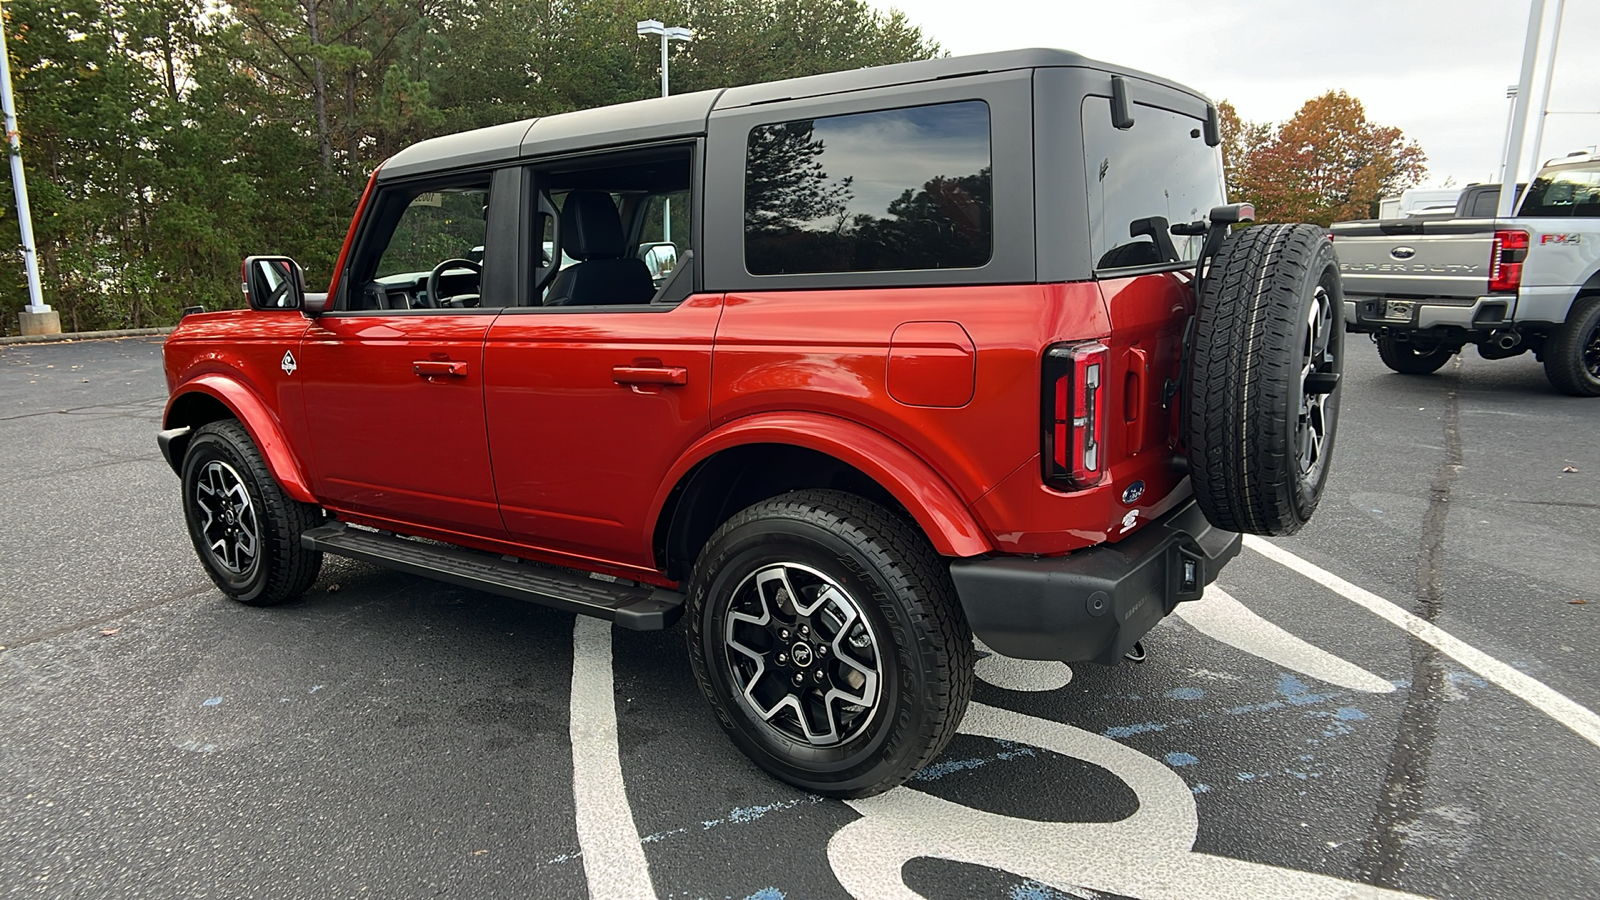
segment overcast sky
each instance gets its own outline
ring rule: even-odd
[[[1452,176],[1457,184],[1495,180],[1504,142],[1508,106],[1505,87],[1517,83],[1530,6],[1526,0],[872,0],[882,8],[897,7],[953,55],[1051,45],[1156,74],[1189,85],[1217,100],[1230,99],[1245,120],[1279,122],[1289,118],[1303,102],[1330,89],[1343,89],[1363,102],[1370,121],[1400,127],[1428,156],[1427,186],[1435,186]],[[1600,0],[1567,0],[1549,109],[1600,111]],[[1540,156],[1550,159],[1600,142],[1600,115],[1549,115]],[[1536,106],[1544,63],[1541,55],[1532,95]],[[1551,32],[1556,0],[1550,0],[1543,31]],[[1524,153],[1531,154],[1533,123],[1531,118]]]

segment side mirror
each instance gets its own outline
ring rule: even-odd
[[[659,286],[667,275],[673,271],[677,264],[678,252],[674,242],[653,242],[640,245],[638,257],[645,262],[655,283]]]
[[[253,256],[246,259],[243,267],[244,289],[250,308],[261,310],[300,309],[305,307],[304,275],[299,265],[287,257]]]

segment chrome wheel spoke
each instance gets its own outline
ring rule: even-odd
[[[876,636],[857,601],[833,579],[808,566],[786,562],[766,566],[747,577],[731,594],[724,627],[725,663],[733,685],[755,716],[789,739],[820,747],[837,745],[857,735],[873,719],[880,695],[881,657]]]
[[[246,574],[254,565],[259,552],[260,530],[255,509],[243,480],[231,466],[219,460],[213,460],[206,463],[195,482],[195,503],[202,520],[199,524],[199,530],[214,561],[228,571],[238,575]]]

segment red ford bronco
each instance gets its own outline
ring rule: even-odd
[[[385,161],[366,188],[326,295],[306,293],[300,268],[284,257],[252,257],[243,268],[249,309],[187,316],[164,348],[170,395],[159,446],[180,477],[187,524],[201,562],[224,594],[246,604],[278,604],[307,590],[328,552],[645,629],[667,629],[683,614],[693,671],[725,731],[757,764],[790,783],[830,796],[866,796],[904,782],[953,737],[971,694],[975,636],[1009,657],[1106,663],[1143,655],[1138,640],[1179,602],[1196,599],[1240,548],[1240,532],[1291,534],[1312,515],[1327,475],[1340,398],[1342,293],[1332,244],[1313,226],[1229,227],[1250,217],[1249,206],[1225,204],[1216,108],[1185,87],[1060,51],[1032,50],[927,61],[656,99],[496,126],[422,142]]]

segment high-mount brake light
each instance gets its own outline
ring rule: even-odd
[[[1106,386],[1109,382],[1109,350],[1097,341],[1086,342],[1054,345],[1045,351],[1043,361],[1042,422],[1042,454],[1045,482],[1051,485],[1071,490],[1093,487],[1106,481],[1105,434]]]
[[[1497,230],[1494,235],[1489,274],[1489,292],[1494,293],[1514,292],[1519,290],[1523,265],[1530,243],[1529,232],[1517,230]]]

